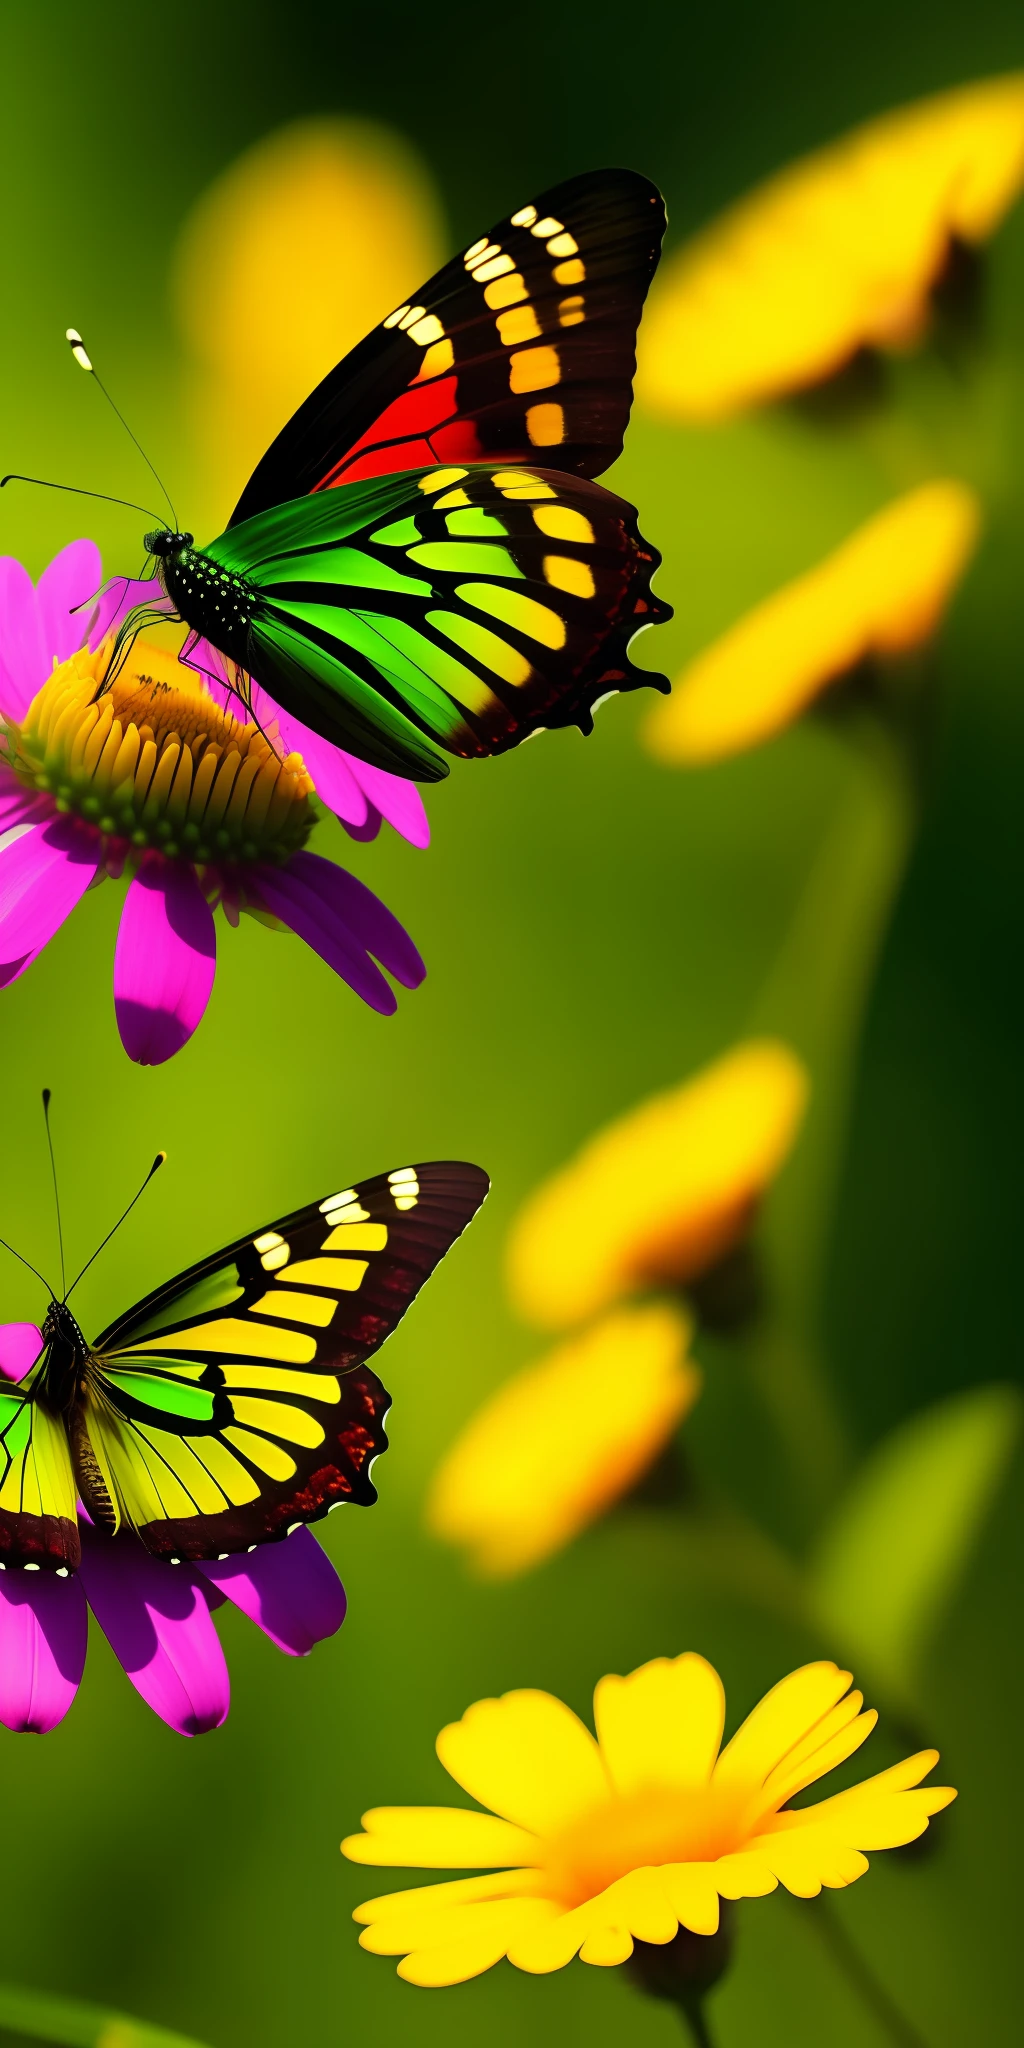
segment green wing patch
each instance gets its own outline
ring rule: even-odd
[[[244,579],[252,595],[247,621],[224,629],[217,643],[240,670],[252,675],[288,709],[335,742],[388,770],[430,781],[447,772],[434,747],[465,758],[502,753],[539,729],[574,724],[589,732],[596,703],[608,694],[649,684],[667,691],[666,679],[632,665],[628,649],[635,632],[672,615],[650,586],[661,556],[639,535],[634,507],[586,479],[553,471],[478,466],[427,470],[345,485],[291,501],[232,528],[204,552],[219,570]]]

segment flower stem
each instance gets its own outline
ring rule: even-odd
[[[802,1499],[804,1520],[813,1526],[841,1483],[850,1457],[844,1423],[836,1408],[819,1352],[822,1292],[830,1232],[842,1164],[863,1019],[884,934],[912,836],[916,804],[903,744],[877,720],[849,720],[847,730],[850,783],[839,814],[813,869],[786,939],[751,1019],[751,1027],[787,1036],[810,1065],[815,1081],[811,1115],[790,1169],[784,1174],[765,1216],[762,1240],[770,1275],[770,1311],[747,1345],[748,1368],[774,1423]]]
[[[694,2042],[697,2048],[714,2048],[714,2043],[707,2019],[703,2001],[699,1998],[685,2001],[680,2000],[678,2008],[684,2019]]]
[[[813,1917],[820,1936],[833,1961],[842,1972],[867,2009],[871,2011],[895,2048],[928,2048],[925,2038],[913,2024],[906,2019],[855,1943],[828,1901],[823,1896]]]

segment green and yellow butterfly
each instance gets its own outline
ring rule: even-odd
[[[90,1345],[64,1300],[50,1299],[39,1357],[19,1384],[0,1383],[0,1562],[69,1573],[80,1561],[77,1500],[104,1530],[133,1529],[150,1554],[173,1561],[210,1559],[257,1548],[347,1502],[368,1506],[376,1499],[370,1466],[388,1443],[382,1426],[391,1398],[367,1362],[389,1336],[430,1274],[475,1214],[489,1189],[488,1176],[470,1163],[439,1162],[396,1169],[296,1211],[197,1263],[121,1315]]]

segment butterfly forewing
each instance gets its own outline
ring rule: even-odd
[[[655,186],[631,171],[605,169],[570,180],[522,206],[448,264],[339,363],[284,428],[256,469],[232,517],[232,526],[288,499],[365,478],[439,463],[530,462],[590,477],[600,474],[620,454],[632,398],[637,326],[665,233],[665,208]]]
[[[258,595],[245,636],[224,650],[286,706],[338,743],[387,769],[428,778],[442,772],[431,743],[470,759],[506,751],[536,729],[574,723],[589,731],[595,701],[613,691],[668,683],[629,662],[628,643],[640,628],[671,615],[650,585],[661,556],[640,536],[633,507],[586,479],[522,465],[507,469],[449,467],[363,483],[289,503],[225,535],[208,552],[225,571],[244,576]]]
[[[366,1362],[397,1325],[416,1293],[477,1210],[487,1191],[487,1177],[475,1166],[444,1162],[402,1169],[338,1192],[234,1244],[156,1292],[109,1328],[94,1347],[74,1439],[78,1483],[94,1517],[109,1528],[128,1522],[155,1555],[199,1559],[242,1550],[275,1538],[347,1501],[366,1505],[376,1498],[368,1469],[387,1441],[382,1428],[390,1397]]]

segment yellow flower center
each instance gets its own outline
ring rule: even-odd
[[[7,761],[26,785],[51,794],[59,811],[75,813],[108,839],[205,864],[282,862],[306,841],[315,820],[310,801],[314,786],[298,753],[282,759],[253,724],[242,725],[219,708],[200,680],[165,649],[137,641],[126,665],[108,689],[101,690],[110,656],[109,642],[93,653],[83,649],[59,666],[35,696],[22,723],[6,722]]]
[[[743,1794],[706,1784],[688,1788],[649,1786],[597,1808],[569,1826],[547,1844],[544,1862],[554,1895],[571,1908],[584,1903],[633,1870],[675,1863],[713,1861],[744,1846]]]

